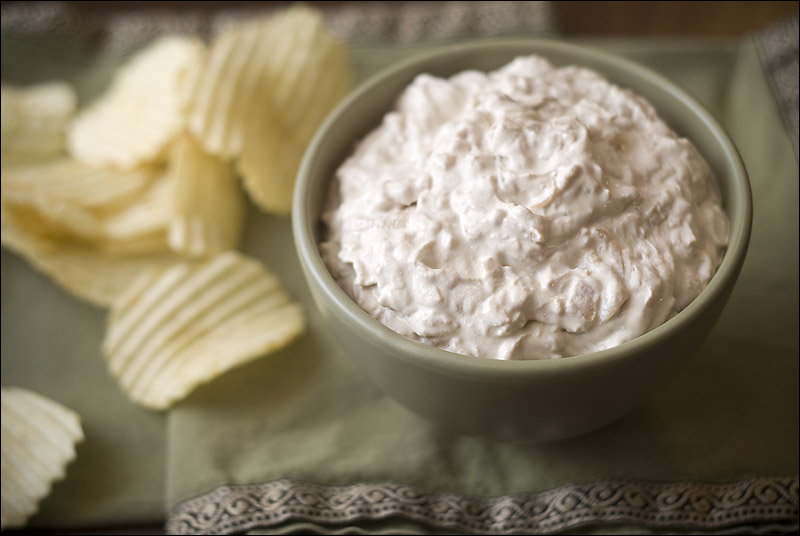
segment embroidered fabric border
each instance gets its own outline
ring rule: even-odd
[[[481,497],[444,493],[428,493],[414,487],[393,482],[327,486],[289,479],[284,479],[261,484],[221,486],[208,493],[181,503],[172,510],[166,525],[168,534],[226,534],[261,528],[275,527],[291,521],[340,526],[393,518],[417,522],[441,529],[483,534],[549,534],[594,524],[623,524],[660,529],[736,532],[732,528],[747,526],[747,532],[755,532],[758,525],[765,524],[772,533],[784,526],[796,531],[800,509],[798,497],[798,476],[790,477],[757,478],[729,483],[676,482],[666,483],[614,480],[570,484],[547,491],[491,497]]]
[[[520,32],[552,32],[556,30],[556,20],[550,0],[528,1],[493,0],[472,2],[459,0],[440,2],[360,2],[356,5],[341,5],[331,8],[321,3],[316,4],[333,33],[351,42],[409,43],[424,40],[446,39],[461,36],[485,37]],[[193,9],[189,6],[178,11],[165,9],[138,10],[113,14],[106,18],[83,18],[66,2],[17,2],[2,6],[2,32],[35,40],[54,41],[76,47],[85,46],[111,53],[122,53],[142,45],[158,36],[173,33],[191,33],[209,39],[224,29],[275,9],[271,6],[221,8],[216,10]]]
[[[798,93],[799,61],[800,47],[798,39],[800,32],[800,27],[797,16],[772,25],[768,27],[756,36],[756,42],[760,50],[766,73],[771,85],[782,114],[787,131],[792,139],[796,157],[798,152],[799,126],[800,119]]]

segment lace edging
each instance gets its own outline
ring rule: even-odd
[[[328,486],[287,479],[252,485],[225,485],[201,496],[182,502],[173,509],[165,526],[169,534],[225,534],[257,528],[274,527],[292,520],[335,525],[399,518],[445,529],[484,534],[548,534],[591,524],[628,524],[656,528],[690,528],[694,530],[721,530],[739,525],[790,523],[796,524],[800,515],[798,496],[798,476],[790,477],[760,478],[721,484],[690,482],[662,483],[614,480],[570,484],[547,491],[491,497],[480,497],[446,493],[428,493],[414,487],[393,482],[365,483],[343,486]]]
[[[369,42],[373,41],[407,43],[423,40],[436,40],[467,36],[483,37],[522,32],[529,33],[551,32],[557,30],[556,18],[550,1],[523,1],[500,0],[472,2],[460,0],[453,0],[429,5],[424,2],[385,3],[381,2],[330,7],[316,3],[331,31],[342,39],[354,42]],[[72,45],[97,47],[106,52],[120,54],[142,46],[160,35],[178,33],[197,34],[207,39],[232,26],[273,11],[275,6],[238,7],[214,10],[182,10],[148,9],[111,13],[106,19],[84,17],[67,2],[17,2],[3,5],[1,30],[36,40],[52,39]]]
[[[764,66],[765,72],[780,110],[781,115],[797,156],[798,146],[798,141],[800,137],[800,123],[798,109],[798,56],[799,52],[798,39],[800,28],[797,16],[770,25],[756,35],[756,41]]]

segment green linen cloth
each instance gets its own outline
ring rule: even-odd
[[[0,294],[2,298],[2,335],[0,339],[3,386],[21,386],[49,397],[76,411],[80,415],[86,440],[77,447],[76,460],[67,467],[66,479],[55,483],[51,494],[42,501],[39,512],[30,524],[54,527],[104,525],[157,522],[163,517],[165,452],[166,448],[165,417],[145,410],[130,403],[110,376],[100,352],[100,346],[105,328],[105,312],[69,296],[45,277],[31,269],[25,261],[3,249],[0,259]]]
[[[171,514],[169,530],[192,528],[179,524],[188,502],[223,485],[260,484],[250,495],[290,488],[314,496],[315,485],[374,485],[379,492],[395,491],[401,497],[432,493],[475,498],[534,493],[603,481],[606,490],[623,482],[754,482],[767,496],[789,489],[779,512],[785,528],[786,511],[797,513],[798,431],[798,169],[795,150],[785,130],[752,40],[737,42],[619,40],[575,41],[632,58],[664,74],[703,103],[729,132],[740,151],[751,178],[754,201],[754,227],[747,261],[726,310],[701,350],[667,387],[635,412],[596,432],[545,446],[501,443],[454,435],[412,414],[379,392],[340,351],[312,303],[295,258],[289,221],[250,211],[244,249],[274,269],[293,296],[304,304],[309,321],[308,333],[286,349],[231,372],[202,387],[166,414],[151,413],[129,403],[106,371],[100,352],[105,312],[71,298],[13,254],[2,252],[2,384],[25,386],[59,401],[81,413],[87,438],[64,481],[57,483],[31,525],[52,527],[155,523]],[[31,82],[57,74],[77,84],[84,99],[100,89],[117,59],[35,47],[3,37],[2,62],[4,80]],[[306,515],[295,507],[288,517],[237,526],[276,532],[447,532],[467,529],[386,511],[343,521]],[[352,55],[362,79],[397,60],[438,45],[382,45],[376,43],[354,46]],[[617,530],[633,524],[623,519],[614,525],[590,526],[584,530]],[[202,508],[204,496],[190,506]],[[235,517],[225,527],[237,527]]]
[[[344,525],[324,516],[307,525],[319,496],[302,484],[401,483],[422,491],[488,496],[542,491],[572,483],[617,478],[650,481],[736,481],[762,475],[796,475],[798,466],[798,166],[752,41],[722,43],[629,41],[577,42],[625,55],[664,74],[699,99],[728,130],[740,150],[751,178],[755,209],[753,235],[746,264],[725,312],[700,352],[663,391],[630,415],[589,435],[545,445],[506,444],[450,434],[405,410],[372,386],[339,349],[314,308],[293,255],[288,222],[253,214],[248,229],[246,249],[277,270],[292,293],[308,306],[309,330],[304,338],[282,352],[237,370],[200,390],[169,413],[167,428],[167,499],[169,507],[224,484],[273,483],[243,491],[253,500],[292,489],[292,483],[274,483],[289,477],[313,505],[277,522],[264,518],[253,524],[281,532],[328,531]],[[364,76],[382,65],[431,47],[368,47],[355,48],[352,55]],[[185,511],[206,506],[205,515],[232,529],[231,512],[217,512],[219,494],[175,509],[170,530],[190,530]],[[432,527],[401,518],[378,524],[381,516],[366,516],[354,524],[365,531],[430,531]],[[199,525],[204,531],[217,526],[211,522]],[[235,488],[224,501],[241,496]]]

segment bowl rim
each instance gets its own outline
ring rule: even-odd
[[[296,250],[309,285],[314,284],[337,312],[345,317],[362,336],[383,342],[391,347],[395,356],[419,366],[454,376],[475,377],[498,382],[525,381],[527,375],[543,376],[564,374],[579,369],[587,371],[619,361],[630,359],[646,347],[663,342],[672,330],[683,328],[724,293],[730,281],[737,278],[748,248],[752,222],[752,195],[746,170],[737,149],[725,131],[708,111],[685,91],[665,77],[636,62],[604,51],[546,38],[513,38],[487,40],[443,46],[432,51],[423,52],[384,68],[361,83],[331,112],[312,138],[299,167],[294,193],[291,219]],[[588,64],[606,78],[609,71],[635,76],[648,85],[658,88],[700,120],[724,154],[724,160],[731,169],[730,177],[732,206],[726,208],[729,218],[729,243],[721,263],[708,285],[687,307],[661,325],[621,345],[592,353],[554,359],[500,360],[453,353],[408,338],[395,332],[372,317],[347,295],[329,272],[320,254],[312,228],[319,223],[319,214],[311,214],[309,196],[312,168],[318,150],[349,109],[355,106],[364,95],[412,69],[418,74],[424,72],[423,66],[442,58],[485,52],[491,50],[506,50],[528,48],[531,54],[539,54],[546,58],[553,53],[571,56],[576,65]],[[731,222],[730,213],[739,217]],[[327,186],[329,178],[322,180]]]

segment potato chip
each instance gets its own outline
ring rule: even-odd
[[[0,390],[0,425],[2,437],[2,485],[0,527],[4,530],[25,525],[30,517],[38,511],[40,501],[50,493],[53,482],[65,478],[67,465],[76,457],[75,445],[84,439],[80,418],[77,413],[50,399],[22,388],[5,387]]]
[[[345,44],[328,31],[319,12],[306,8],[298,7],[288,11],[281,25],[283,35],[276,36],[278,40],[289,42],[293,45],[277,49],[272,59],[273,66],[273,99],[270,104],[281,112],[276,118],[280,120],[284,130],[295,134],[298,139],[309,140],[329,112],[349,91],[353,82],[353,70]]]
[[[189,135],[185,134],[173,146],[170,161],[170,169],[172,192],[171,219],[169,223],[169,243],[172,250],[193,256],[214,254],[237,248],[239,243],[246,209],[244,195],[230,165],[209,154]]]
[[[109,90],[98,100],[78,114],[69,133],[69,149],[75,157],[90,163],[113,165],[127,169],[165,157],[167,146],[185,124],[185,82],[195,76],[193,70],[201,68],[205,55],[205,45],[198,39],[190,37],[169,36],[158,39],[130,60],[115,77]]]
[[[65,153],[66,147],[66,133],[75,115],[77,104],[76,92],[65,82],[50,82],[22,88],[3,84],[0,90],[0,146],[3,167],[45,161],[56,158]]]
[[[27,226],[31,232],[57,239],[74,238],[102,242],[114,236],[105,227],[111,227],[114,219],[122,217],[115,212],[124,213],[131,203],[139,204],[140,199],[149,199],[147,190],[158,184],[157,176],[159,169],[153,166],[127,171],[99,167],[69,159],[61,159],[46,163],[22,166],[2,170],[0,177],[3,202],[18,214],[18,222]],[[166,189],[162,188],[163,204],[166,208],[167,196]],[[162,233],[166,225],[166,214],[161,221]]]
[[[283,214],[289,213],[291,193],[298,164],[308,142],[325,116],[350,88],[352,81],[352,69],[345,46],[328,32],[319,11],[303,6],[294,6],[267,18],[242,25],[223,33],[211,44],[208,61],[191,92],[188,123],[190,131],[198,137],[208,151],[226,159],[240,158],[237,170],[244,176],[247,192],[262,209]]]
[[[242,183],[249,196],[258,207],[265,211],[280,215],[289,214],[291,207],[295,177],[306,148],[306,144],[286,136],[292,136],[267,122],[252,124],[246,137],[245,150],[236,164],[237,171],[242,177]]]
[[[118,202],[86,207],[75,201],[76,195],[66,189],[40,193],[33,193],[11,188],[2,190],[3,209],[13,218],[15,225],[22,228],[29,234],[51,240],[83,245],[88,248],[121,255],[168,251],[167,228],[171,214],[170,198],[171,180],[162,170],[160,177],[152,178],[137,195]],[[119,172],[122,176],[127,172]]]
[[[99,218],[90,210],[54,197],[43,195],[26,198],[3,192],[3,201],[6,207],[14,211],[20,222],[24,222],[33,233],[55,239],[66,239],[71,236],[87,239],[99,238],[102,228],[102,224]]]
[[[319,13],[308,8],[298,7],[286,11],[276,32],[263,38],[273,42],[269,48],[273,51],[264,67],[267,90],[252,105],[252,116],[264,119],[248,122],[237,169],[243,177],[243,183],[252,200],[263,210],[280,214],[290,213],[293,187],[298,167],[307,146],[316,130],[330,111],[348,92],[352,84],[352,70],[345,46],[328,32]]]
[[[270,25],[270,19],[261,19],[219,34],[211,43],[206,63],[188,93],[189,110],[188,115],[188,128],[202,143],[208,152],[229,160],[237,156],[241,149],[244,125],[250,116],[251,102],[263,88],[259,86],[260,66],[258,59],[268,52],[260,49],[261,36],[275,30]]]
[[[143,271],[174,263],[177,258],[174,254],[164,253],[134,254],[133,251],[166,251],[166,237],[163,230],[160,237],[143,236],[126,244],[105,245],[109,251],[99,250],[92,245],[36,232],[27,218],[4,201],[0,213],[0,240],[4,246],[25,258],[32,266],[46,275],[64,289],[77,297],[99,306],[109,306],[121,291]],[[152,242],[138,245],[135,240]],[[115,246],[118,252],[113,252]]]
[[[142,191],[162,170],[155,166],[143,166],[127,171],[111,167],[94,165],[68,158],[61,158],[48,162],[3,169],[0,178],[0,189],[4,195],[14,195],[20,197],[49,196],[89,208],[101,208],[107,210],[129,201]]]
[[[304,330],[303,310],[282,290],[277,279],[257,261],[232,250],[204,261],[181,262],[164,269],[148,271],[130,284],[112,305],[103,350],[111,372],[131,399],[148,408],[160,410],[167,408],[199,386],[228,370],[286,345]]]
[[[103,236],[107,243],[117,242],[121,243],[154,233],[161,234],[166,238],[166,233],[172,214],[171,197],[173,177],[164,172],[161,176],[150,182],[147,188],[134,200],[115,211],[104,214],[103,229]]]

